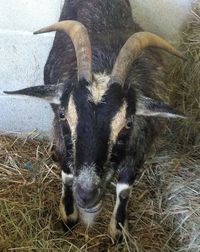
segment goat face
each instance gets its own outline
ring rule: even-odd
[[[121,86],[116,83],[114,83],[110,86],[104,83],[105,91],[98,95],[99,101],[96,98],[98,90],[93,86],[97,86],[93,81],[91,85],[82,81],[75,84],[72,84],[71,89],[64,92],[60,100],[61,102],[57,108],[56,112],[59,117],[61,130],[65,145],[67,156],[68,164],[74,177],[73,182],[73,189],[75,200],[79,207],[92,211],[93,208],[96,209],[96,205],[99,205],[106,185],[112,176],[113,170],[110,162],[112,150],[117,140],[120,133],[126,126],[134,112],[135,107],[134,103],[135,99],[134,92],[131,92],[132,95],[127,96]]]
[[[77,59],[78,75],[74,80],[67,80],[63,83],[55,85],[38,86],[6,93],[15,94],[30,95],[46,99],[52,104],[56,104],[55,107],[56,118],[58,118],[61,135],[58,137],[63,138],[66,158],[66,165],[69,169],[68,175],[62,172],[63,181],[73,177],[72,187],[75,200],[80,209],[90,213],[96,212],[100,209],[102,197],[107,184],[112,177],[114,170],[112,167],[112,155],[118,140],[122,136],[127,139],[131,130],[131,123],[135,115],[177,117],[181,117],[175,111],[165,104],[143,96],[137,93],[131,85],[126,83],[126,78],[133,61],[138,57],[143,49],[150,46],[159,47],[182,58],[180,53],[177,51],[165,41],[153,34],[141,32],[133,35],[125,44],[121,50],[117,58],[110,76],[99,77],[100,73],[92,74],[92,53],[89,39],[86,28],[78,22],[68,20],[56,24],[36,32],[37,33],[59,30],[65,31],[72,39],[75,49]]]

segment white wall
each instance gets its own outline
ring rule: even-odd
[[[43,68],[53,41],[53,34],[33,36],[32,32],[40,28],[53,23],[58,20],[63,0],[0,0],[0,63],[0,132],[7,133],[26,133],[36,129],[45,134],[50,131],[53,115],[49,104],[39,99],[4,95],[2,90],[12,90],[34,85],[39,85],[43,83]],[[133,10],[133,14],[144,29],[152,31],[170,38],[174,37],[177,33],[181,24],[186,18],[188,14],[191,0],[130,0]]]
[[[162,36],[169,40],[176,41],[178,38],[179,31],[184,23],[188,18],[190,14],[191,4],[193,0],[130,0],[133,15],[137,22],[141,25],[144,30],[150,31]]]
[[[9,96],[3,94],[3,90],[11,90],[18,89],[29,86],[43,84],[43,68],[53,41],[54,34],[39,35],[37,36],[32,35],[33,31],[48,25],[57,21],[60,13],[62,2],[61,0],[1,0],[0,5],[0,11],[1,15],[0,22],[0,99],[0,132],[7,133],[27,133],[32,131],[35,129],[45,134],[49,132],[51,128],[51,123],[53,116],[49,104],[39,99],[20,96]]]

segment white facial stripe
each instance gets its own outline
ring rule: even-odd
[[[71,94],[68,105],[68,109],[65,115],[67,120],[68,121],[71,132],[71,136],[73,148],[73,155],[75,159],[76,153],[75,145],[76,135],[76,130],[78,122],[78,117],[76,109],[76,106],[72,95]]]
[[[94,80],[92,85],[88,87],[88,88],[90,92],[92,97],[91,98],[94,103],[99,104],[97,103],[101,102],[102,97],[105,93],[107,91],[109,79],[110,79],[110,76],[108,75],[104,72],[105,73],[99,73],[93,74]]]
[[[71,94],[68,105],[68,109],[66,113],[66,117],[67,119],[71,130],[72,136],[74,136],[76,132],[76,130],[78,119],[75,103],[72,95]]]
[[[111,128],[111,134],[110,141],[113,143],[115,143],[118,135],[121,129],[125,126],[126,122],[126,112],[127,104],[128,103],[124,102],[121,108],[120,109],[120,110],[115,116],[112,121]]]

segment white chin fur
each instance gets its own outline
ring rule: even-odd
[[[79,210],[80,216],[83,222],[86,226],[91,226],[93,225],[96,218],[99,214],[101,211],[102,207],[100,207],[99,210],[94,212],[90,212],[82,208],[79,208]]]

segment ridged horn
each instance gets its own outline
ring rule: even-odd
[[[88,33],[86,28],[84,25],[77,21],[69,20],[65,20],[67,21],[62,21],[41,29],[35,32],[34,33],[34,34],[38,34],[50,32],[55,31],[62,31],[66,33],[71,39],[74,46],[77,60],[78,76],[78,80],[80,80],[84,79],[90,83],[91,83],[92,79],[92,54],[91,45]]]
[[[112,71],[111,76],[109,83],[111,84],[115,82],[120,83],[118,84],[124,85],[124,83],[129,71],[132,64],[141,54],[143,50],[144,49],[150,47],[154,47],[162,49],[174,55],[183,59],[185,59],[185,58],[181,52],[180,52],[165,40],[158,36],[152,33],[148,32],[139,32],[134,34],[129,38],[121,49],[119,53],[115,63]]]

